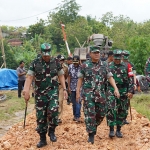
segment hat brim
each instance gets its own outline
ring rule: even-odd
[[[50,56],[51,53],[49,52],[42,52],[42,56]]]
[[[89,51],[93,53],[96,52],[100,52],[100,50],[96,49],[94,50]]]
[[[72,62],[78,64],[80,62],[78,61],[74,61]]]
[[[123,56],[123,59],[129,59],[129,56]]]
[[[114,59],[121,59],[123,57],[119,56],[114,56]]]

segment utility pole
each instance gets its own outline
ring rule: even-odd
[[[6,64],[5,55],[3,41],[3,37],[1,27],[0,25],[0,35],[1,43],[2,55],[4,63],[3,62],[2,66],[4,65],[5,69],[6,68]],[[1,67],[1,68],[2,68],[2,67]]]

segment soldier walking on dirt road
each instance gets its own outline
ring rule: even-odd
[[[30,90],[30,86],[34,77],[35,77],[35,93],[36,109],[37,125],[38,129],[37,131],[40,136],[40,141],[37,145],[38,148],[42,147],[46,145],[47,145],[46,138],[46,134],[48,129],[48,136],[49,134],[51,142],[56,142],[57,140],[56,136],[55,135],[55,129],[58,124],[58,107],[59,109],[58,100],[58,78],[63,88],[64,96],[65,100],[66,99],[68,95],[67,95],[64,76],[64,73],[58,59],[50,57],[51,51],[51,45],[47,43],[45,43],[41,45],[41,56],[35,59],[31,64],[28,71],[27,76],[28,74],[25,84],[23,93],[26,104],[29,99],[30,99],[30,95],[29,90]]]
[[[80,72],[78,75],[78,81],[76,93],[76,98],[77,102],[80,96],[80,88],[82,85],[83,89],[83,93],[82,97],[84,101],[84,113],[85,117],[86,131],[87,131],[89,135],[88,142],[93,144],[94,142],[94,137],[96,134],[97,129],[98,125],[100,125],[104,118],[106,113],[106,103],[105,88],[105,84],[107,80],[107,79],[114,88],[114,93],[119,99],[119,95],[120,96],[114,80],[113,78],[113,74],[108,70],[106,63],[100,60],[100,52],[99,47],[95,46],[90,46],[90,55],[91,59],[86,61],[84,64],[82,64]]]
[[[130,64],[130,68],[123,62],[121,62],[122,54],[122,50],[115,50],[113,51],[114,55],[114,62],[113,62],[109,65],[109,69],[112,73],[116,84],[119,90],[120,96],[120,98],[115,97],[113,93],[114,93],[114,91],[113,87],[109,84],[108,83],[107,92],[107,113],[106,117],[107,119],[107,123],[110,128],[110,130],[109,137],[111,138],[115,136],[114,129],[115,124],[117,126],[116,135],[118,138],[122,138],[123,136],[121,132],[121,128],[123,125],[126,118],[128,114],[128,107],[129,103],[128,99],[132,98],[134,90],[134,83],[132,71],[131,66]],[[129,70],[131,71],[128,71]]]

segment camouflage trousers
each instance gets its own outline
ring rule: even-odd
[[[84,91],[83,94],[83,98],[84,102],[83,107],[85,117],[86,131],[89,133],[96,132],[96,129],[99,124],[100,126],[100,124],[103,120],[105,116],[106,112],[105,105],[106,101],[105,98],[100,98],[95,101],[96,96],[97,97],[100,97],[100,95],[94,95],[96,94],[92,91]]]
[[[48,126],[57,126],[58,124],[57,119],[58,121],[58,110],[59,106],[58,97],[58,89],[53,89],[49,90],[46,94],[36,92],[35,94],[36,108],[37,125],[38,131],[36,132],[41,133],[46,133],[48,128]]]
[[[126,118],[128,114],[128,104],[129,106],[128,100],[126,95],[122,96],[121,95],[119,99],[117,98],[113,95],[109,95],[107,98],[107,112],[106,117],[108,126],[113,126],[117,125],[122,126],[123,124],[123,122]]]

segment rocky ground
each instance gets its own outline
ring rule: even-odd
[[[105,119],[102,123],[98,128],[97,134],[95,137],[95,143],[92,145],[87,142],[88,135],[87,134],[85,130],[84,117],[82,111],[81,123],[77,123],[72,120],[73,116],[72,115],[72,106],[70,105],[66,105],[66,101],[64,101],[64,108],[63,123],[59,125],[56,129],[57,142],[55,143],[51,143],[48,136],[47,135],[47,139],[48,145],[44,147],[39,149],[40,150],[64,150],[62,149],[69,150],[150,150],[150,121],[146,118],[140,114],[139,115],[133,107],[132,110],[132,114],[133,118],[132,122],[128,125],[123,126],[122,128],[122,132],[124,136],[122,139],[115,137],[112,139],[108,138],[109,129],[106,124],[106,120]],[[27,116],[26,121],[26,126],[24,130],[23,127],[23,121],[17,123],[10,128],[7,133],[0,138],[0,150],[39,150],[36,147],[37,142],[39,142],[39,137],[35,130],[36,126],[35,110],[34,110]],[[130,120],[130,116],[128,116],[128,120]]]

